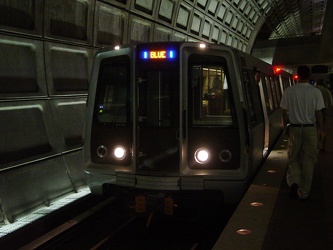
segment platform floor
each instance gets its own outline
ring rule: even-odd
[[[216,243],[213,249],[252,250],[296,250],[300,249],[305,250],[324,250],[333,249],[333,113],[330,109],[326,130],[327,137],[326,148],[324,152],[320,151],[317,165],[315,167],[311,194],[309,199],[305,201],[291,199],[288,195],[289,189],[285,179],[285,175],[287,168],[287,136],[283,135],[269,156],[262,169],[252,184]]]

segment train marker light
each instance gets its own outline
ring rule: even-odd
[[[281,73],[282,69],[281,67],[275,67],[273,68],[274,74],[278,74]]]
[[[202,43],[200,43],[199,46],[201,48],[206,48],[206,44]]]
[[[108,151],[107,147],[103,146],[105,145],[101,145],[97,147],[96,154],[97,152],[98,157],[103,158],[108,154]]]
[[[204,163],[208,162],[210,155],[209,156],[209,151],[205,149],[201,148],[197,150],[196,151],[194,155],[195,160],[200,164],[204,164]]]
[[[126,150],[121,146],[117,146],[114,150],[114,155],[117,159],[121,160],[125,158],[126,152]]]

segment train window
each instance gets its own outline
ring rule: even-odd
[[[290,78],[282,77],[283,89],[284,90],[290,86],[289,79]]]
[[[130,106],[129,95],[130,91],[129,84],[129,59],[123,55],[122,59],[117,58],[111,58],[101,63],[100,71],[97,88],[96,103],[95,114],[98,122],[106,124],[125,125],[130,122]],[[122,62],[113,62],[118,60]],[[112,62],[109,60],[115,60]]]
[[[243,78],[247,103],[249,109],[249,113],[251,121],[252,124],[256,122],[256,115],[255,111],[254,98],[251,89],[249,76],[247,72],[243,72]]]
[[[270,104],[271,98],[271,93],[267,87],[267,79],[266,75],[263,79],[262,77],[262,86],[264,94],[265,99],[265,103],[266,109],[268,114],[270,114],[271,110]]]
[[[274,108],[277,108],[278,107],[277,94],[275,86],[275,82],[274,77],[270,77],[270,83],[273,96],[273,100]]]
[[[253,126],[255,126],[263,120],[263,112],[260,95],[260,92],[258,84],[254,76],[252,77],[253,72],[251,71],[244,70],[243,73],[244,88],[248,107],[251,122]]]
[[[277,107],[278,107],[281,100],[281,94],[282,96],[281,91],[281,87],[280,83],[279,78],[276,77],[275,80],[275,85],[277,96]]]
[[[205,125],[212,125],[231,126],[233,123],[232,118],[232,114],[229,99],[229,89],[227,72],[223,65],[208,65],[205,59],[201,64],[195,63],[190,69],[191,88],[189,94],[189,98],[193,99],[188,103],[192,103],[192,121],[194,126]]]
[[[273,109],[273,95],[270,82],[270,78],[269,77],[265,77],[266,88],[267,88],[269,100],[269,106],[271,112]]]

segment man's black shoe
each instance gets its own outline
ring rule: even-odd
[[[294,183],[290,186],[289,195],[289,197],[293,199],[297,199],[298,197],[298,184]]]

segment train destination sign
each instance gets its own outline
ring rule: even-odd
[[[176,57],[176,51],[174,50],[143,50],[145,51],[141,51],[140,55],[141,59],[148,60],[156,60],[171,59],[175,59]]]

